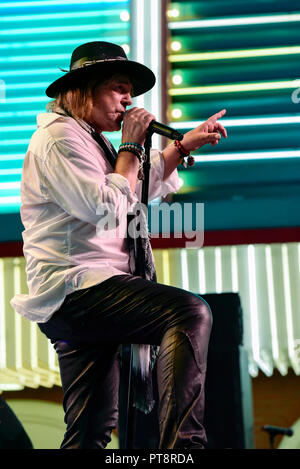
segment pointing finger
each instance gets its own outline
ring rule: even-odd
[[[226,109],[223,109],[223,110],[211,116],[208,120],[209,121],[214,121],[214,122],[222,117],[226,114]]]

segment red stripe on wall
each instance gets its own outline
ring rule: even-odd
[[[246,230],[226,230],[206,231],[204,234],[204,246],[220,246],[229,245],[250,244],[271,243],[300,242],[300,227],[286,227],[284,228],[248,229]],[[193,238],[184,236],[184,235],[180,238],[175,238],[173,234],[168,238],[151,238],[151,244],[153,249],[183,248],[186,247],[186,242],[194,240]],[[0,243],[0,257],[16,257],[23,256],[23,243],[19,241],[17,242],[6,242]]]
[[[0,257],[18,257],[23,256],[23,242],[19,241],[15,242],[1,242],[0,245]]]
[[[236,230],[227,230],[205,231],[204,234],[204,246],[219,246],[230,245],[249,244],[272,243],[297,242],[300,241],[300,227],[289,227],[287,228],[274,228],[258,229]],[[185,247],[187,241],[193,241],[192,237],[175,238],[173,236],[170,238],[151,238],[151,244],[153,249],[172,248],[181,248]]]

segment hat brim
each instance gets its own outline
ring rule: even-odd
[[[77,85],[82,85],[86,80],[92,76],[96,78],[99,73],[99,82],[102,78],[106,79],[113,74],[118,73],[125,73],[129,76],[133,85],[133,96],[138,96],[150,90],[154,85],[156,81],[154,73],[147,67],[140,63],[128,60],[115,60],[113,61],[107,61],[99,62],[68,72],[64,75],[53,82],[46,90],[46,95],[51,98],[55,98],[59,92],[73,88]]]

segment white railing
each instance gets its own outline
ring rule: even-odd
[[[4,258],[0,259],[0,289],[1,293],[0,314],[0,390],[13,389],[19,389],[25,386],[35,388],[40,386],[49,387],[61,384],[56,354],[51,343],[40,331],[36,323],[31,322],[23,318],[13,310],[10,304],[10,299],[17,293],[27,293],[25,269],[25,259],[20,257],[16,258]]]
[[[249,372],[252,377],[256,377],[260,368],[267,376],[271,376],[275,368],[283,375],[287,374],[288,368],[292,368],[296,374],[300,375],[300,243],[291,243],[281,244],[270,244],[242,245],[233,246],[207,247],[200,249],[183,249],[155,250],[155,256],[159,280],[163,283],[179,287],[200,294],[230,292],[235,292],[239,293],[242,305],[243,313],[244,345],[249,354]]]

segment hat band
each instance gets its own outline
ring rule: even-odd
[[[127,60],[126,58],[119,56],[115,56],[117,57],[104,59],[94,60],[86,60],[86,58],[80,59],[73,63],[70,69],[70,71],[71,71],[88,66],[98,63],[108,62],[112,61],[116,61],[123,60],[121,61]]]

